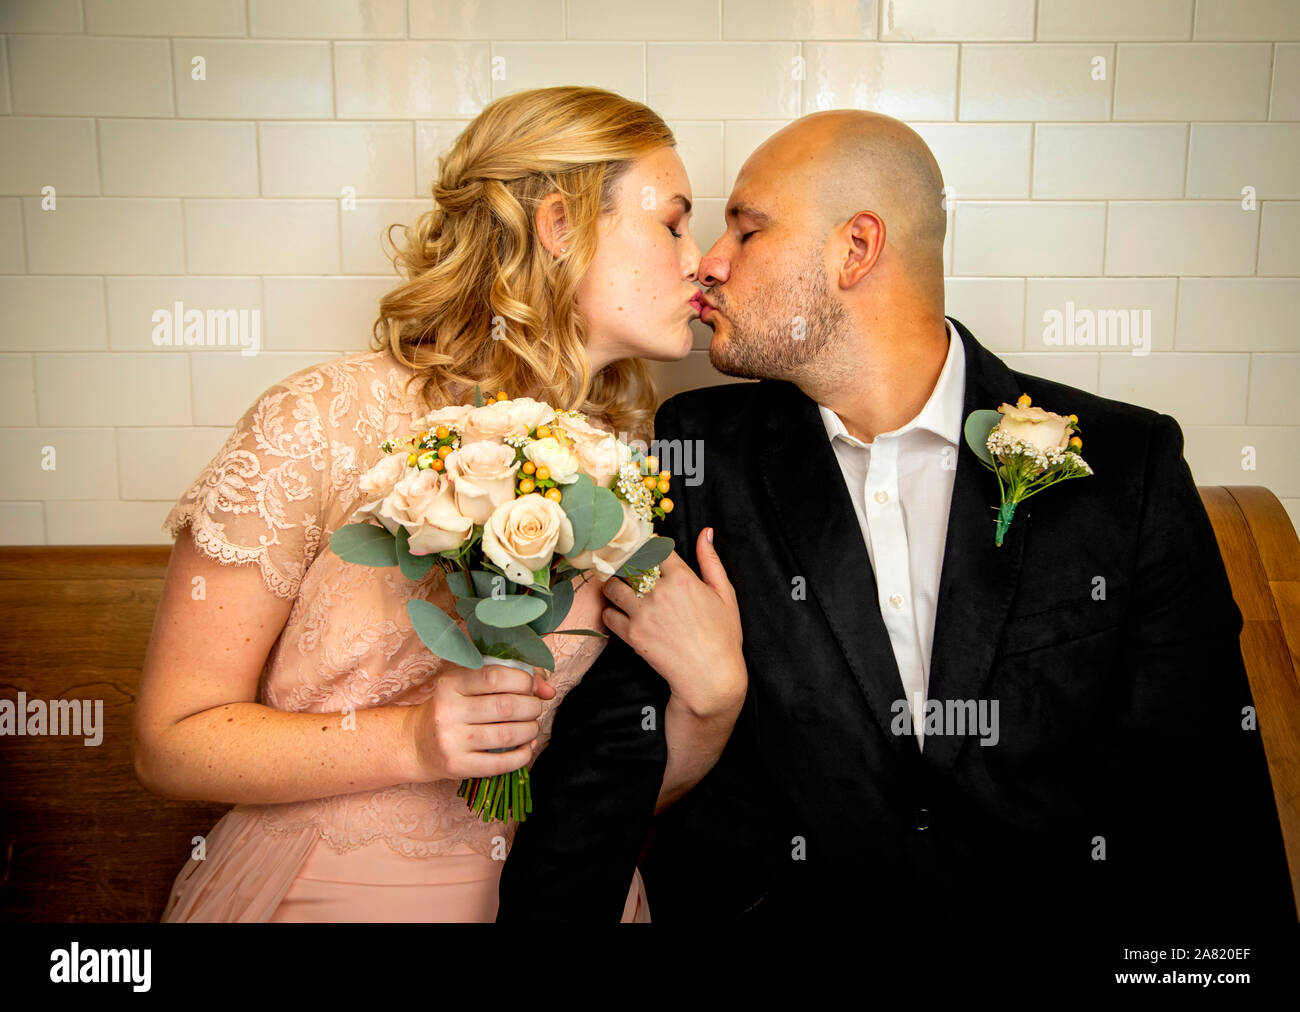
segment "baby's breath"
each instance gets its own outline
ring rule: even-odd
[[[652,520],[652,511],[654,507],[654,497],[651,491],[646,488],[639,467],[633,462],[627,462],[620,467],[617,480],[617,492],[634,510],[643,520]]]

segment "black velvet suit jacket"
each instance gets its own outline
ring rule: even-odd
[[[714,526],[716,548],[739,595],[750,688],[738,723],[719,763],[691,793],[656,819],[652,813],[666,758],[662,721],[667,685],[616,636],[558,711],[552,740],[534,766],[535,812],[520,829],[501,877],[499,920],[618,920],[639,855],[654,921],[746,918],[814,921],[854,911],[903,918],[961,910],[993,918],[1294,921],[1285,855],[1259,732],[1242,728],[1251,696],[1238,644],[1241,624],[1214,535],[1184,458],[1181,431],[1173,418],[1009,369],[954,320],[967,356],[963,415],[1029,394],[1037,406],[1080,417],[1083,454],[1096,474],[1053,487],[1020,504],[1002,547],[993,544],[998,482],[963,442],[959,446],[934,633],[929,699],[998,701],[999,741],[986,747],[975,733],[927,735],[923,752],[894,717],[902,688],[853,505],[813,401],[790,383],[770,381],[693,390],[666,400],[656,418],[656,440],[702,440],[703,481],[688,487],[679,471],[666,532],[698,573],[693,544],[704,526]]]

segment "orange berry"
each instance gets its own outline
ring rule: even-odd
[[[443,460],[439,458],[432,461],[430,467],[436,471],[443,471],[445,467]]]
[[[646,475],[643,479],[644,486],[648,489],[653,489],[657,487],[658,482],[656,477],[652,475]]]
[[[546,425],[537,426],[536,435],[538,439],[546,438],[552,435],[551,429]]]
[[[1029,407],[1032,403],[1030,396],[1026,394],[1021,394],[1017,401],[1018,406],[1023,407]]]
[[[536,479],[539,481],[544,481],[550,479],[550,473],[548,468],[544,466],[541,466],[536,469]]]
[[[439,458],[444,459],[451,453],[454,452],[452,447],[448,445],[440,446],[437,451]]]
[[[521,480],[518,487],[521,494],[528,494],[534,491],[535,487],[535,483],[530,478],[526,478]]]
[[[440,424],[435,431],[436,437],[440,440],[448,438],[450,431],[448,427]]]
[[[487,397],[485,400],[485,405],[491,405],[497,402],[495,397]]]
[[[661,480],[668,480],[672,476],[671,472],[667,470],[664,470],[658,473]]]
[[[497,401],[504,401],[509,400],[508,394],[504,391],[499,391],[496,396]]]
[[[527,461],[522,464],[521,470],[526,474],[531,475],[535,473],[536,467],[532,461]]]
[[[669,482],[660,480],[657,484],[658,491],[662,494],[666,494],[669,490]]]
[[[562,501],[562,492],[557,488],[550,488],[545,494],[546,498],[550,499],[558,503]]]
[[[657,456],[649,456],[645,458],[645,466],[648,472],[653,473],[658,471],[659,463]]]
[[[666,513],[672,512],[674,504],[672,500],[666,497],[660,500],[659,505]]]

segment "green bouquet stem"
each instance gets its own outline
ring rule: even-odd
[[[486,778],[466,778],[461,781],[457,794],[466,799],[467,806],[486,823],[494,819],[504,822],[511,820],[522,823],[533,809],[528,766],[516,770]],[[517,660],[484,656],[484,662],[511,667],[532,673],[533,666]],[[488,749],[489,753],[513,751],[513,746],[499,749]]]
[[[1004,536],[1012,521],[1016,505],[1015,501],[1004,501],[997,510],[995,543],[998,548],[1003,545]]]

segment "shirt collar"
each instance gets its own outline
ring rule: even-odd
[[[963,342],[950,321],[946,320],[949,339],[948,352],[941,372],[929,398],[920,413],[902,427],[879,435],[894,438],[915,429],[925,429],[940,436],[953,446],[958,444],[963,424],[962,415],[965,390],[965,360]],[[860,447],[869,446],[849,434],[842,421],[832,409],[820,404],[818,408],[829,440],[833,443],[840,436],[849,444]]]

